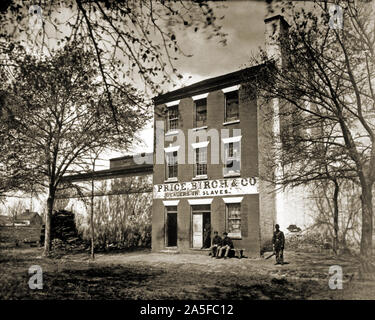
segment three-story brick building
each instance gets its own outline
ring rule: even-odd
[[[264,111],[270,106],[261,106],[251,85],[261,68],[260,65],[206,80],[159,96],[155,98],[154,129],[154,150],[152,244],[153,251],[171,250],[181,252],[192,252],[209,247],[213,231],[227,232],[234,242],[236,248],[245,248],[248,256],[258,256],[264,242],[270,239],[275,222],[276,206],[276,198],[271,185],[259,179],[262,170],[267,170],[262,161],[261,152],[267,152],[268,144],[266,131],[274,129],[266,126],[264,122]],[[266,24],[272,32],[280,30],[285,22],[280,15],[266,20]]]

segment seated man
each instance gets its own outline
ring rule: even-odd
[[[220,236],[219,236],[217,231],[214,231],[214,236],[212,242],[211,250],[212,254],[212,257],[215,257],[217,253],[219,248],[220,248],[222,240]]]
[[[228,237],[228,233],[226,232],[223,233],[224,238],[222,239],[222,243],[220,248],[219,251],[218,256],[215,258],[221,258],[223,249],[224,250],[226,250],[225,253],[224,258],[225,260],[228,256],[229,251],[234,248],[234,246],[232,240]]]

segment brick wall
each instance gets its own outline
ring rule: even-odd
[[[207,131],[214,128],[218,130],[229,129],[229,136],[233,136],[233,129],[240,129],[242,137],[241,142],[241,177],[259,177],[258,154],[258,127],[257,102],[250,85],[243,85],[239,90],[239,104],[240,122],[224,126],[225,99],[223,91],[219,90],[210,92],[207,97]],[[273,211],[267,208],[261,219],[259,211],[260,202],[259,195],[245,195],[241,203],[243,213],[241,217],[242,230],[242,240],[234,240],[235,247],[241,247],[247,249],[247,256],[259,256],[260,248],[260,234],[269,230],[264,228],[260,229],[260,225],[270,225],[270,231],[272,236]],[[190,96],[179,101],[179,129],[183,131],[185,137],[184,146],[179,144],[176,137],[172,140],[164,143],[165,148],[171,145],[180,145],[180,150],[185,147],[185,164],[180,164],[178,168],[178,182],[192,181],[194,164],[188,164],[188,130],[193,128],[194,102]],[[191,208],[186,198],[179,200],[177,220],[178,228],[178,249],[184,251],[191,249]],[[165,208],[161,199],[154,199],[153,204],[152,231],[152,245],[153,251],[158,251],[164,248],[165,244],[164,230],[165,216]],[[211,206],[211,221],[212,229],[221,233],[225,231],[225,203],[221,197],[214,197]],[[223,179],[223,165],[220,158],[219,164],[210,164],[212,139],[208,136],[208,162],[207,179]],[[163,184],[166,178],[165,173],[166,169],[164,164],[154,164],[153,184]],[[163,110],[166,105],[158,105],[155,109],[155,121],[164,121]],[[263,206],[269,205],[270,199],[262,198]]]

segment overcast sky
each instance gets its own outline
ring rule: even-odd
[[[187,58],[181,57],[178,64],[179,70],[183,75],[193,75],[190,84],[206,78],[213,77],[238,70],[248,63],[251,53],[257,51],[259,47],[264,45],[264,19],[266,12],[266,6],[264,2],[254,1],[231,1],[226,3],[227,8],[220,9],[216,11],[218,17],[225,16],[222,21],[223,31],[228,34],[227,39],[227,45],[223,46],[217,43],[214,39],[210,40],[206,40],[202,34],[196,33],[184,33],[180,39],[187,52],[193,54],[193,58]]]
[[[245,1],[229,1],[224,3],[226,7],[215,11],[217,17],[226,16],[221,22],[224,32],[228,34],[226,46],[220,45],[216,39],[206,40],[202,34],[191,32],[176,32],[177,38],[187,54],[193,54],[192,58],[180,57],[176,64],[179,73],[183,74],[184,78],[176,89],[180,86],[192,84],[201,80],[217,76],[236,71],[249,65],[250,56],[256,53],[260,46],[264,46],[264,19],[266,15],[266,6],[265,2],[255,1]],[[141,131],[139,135],[143,138],[144,143],[134,147],[131,153],[142,152],[152,152],[153,130],[150,124],[147,128]],[[120,154],[115,154],[115,156],[120,156]]]

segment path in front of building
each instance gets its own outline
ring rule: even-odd
[[[203,274],[209,274],[218,279],[224,274],[239,279],[239,283],[249,283],[255,280],[265,283],[270,280],[270,288],[274,285],[296,291],[293,299],[303,297],[311,299],[375,299],[375,281],[358,281],[358,265],[356,259],[351,256],[342,256],[338,257],[325,253],[315,253],[286,251],[284,255],[286,264],[282,265],[275,265],[275,258],[266,259],[262,258],[253,259],[247,258],[239,259],[235,258],[227,259],[215,259],[205,254],[174,254],[143,252],[136,252],[124,254],[97,254],[95,263],[109,265],[130,265],[147,267],[180,273],[181,277],[191,274],[202,274],[204,280]],[[330,267],[337,266],[342,267],[343,277],[343,290],[333,290],[329,288]],[[290,287],[291,283],[300,285],[294,288]],[[292,298],[289,294],[284,298]],[[262,287],[261,284],[254,287]],[[266,297],[260,295],[261,299]],[[283,298],[282,294],[278,297]]]
[[[356,273],[356,268],[353,259],[343,258],[337,258],[333,256],[319,253],[285,252],[285,265],[275,265],[275,258],[273,257],[267,260],[263,258],[254,259],[246,258],[215,259],[210,256],[202,254],[174,254],[143,252],[134,252],[123,254],[96,254],[96,263],[113,264],[138,264],[164,268],[172,265],[182,270],[200,270],[204,269],[207,272],[226,272],[234,275],[238,274],[247,275],[258,275],[271,276],[279,278],[285,277],[298,279],[323,280],[328,279],[330,266],[335,265],[339,265],[343,268],[344,278],[349,278]]]
[[[195,254],[176,254],[152,253],[148,250],[123,253],[98,253],[94,262],[90,261],[88,253],[69,254],[53,258],[42,258],[42,248],[0,249],[0,299],[163,299],[169,300],[180,299],[305,299],[375,299],[375,281],[367,282],[356,280],[355,275],[356,269],[354,261],[348,257],[344,258],[335,258],[326,254],[298,252],[285,252],[286,266],[274,265],[274,259],[213,259],[207,255]],[[43,290],[29,290],[27,269],[32,265],[40,265],[43,271]],[[331,290],[328,285],[329,269],[331,265],[341,266],[344,274],[343,290]]]

